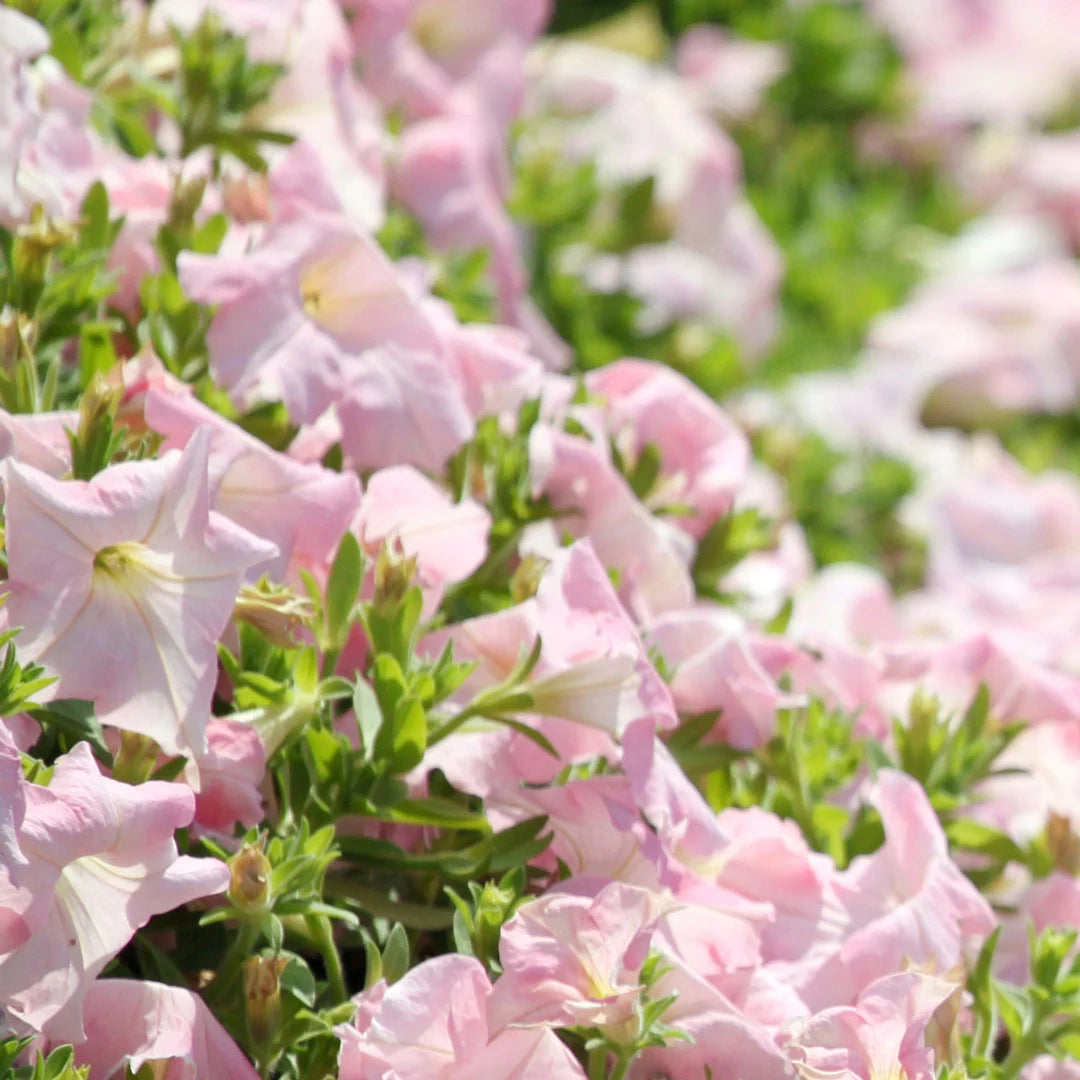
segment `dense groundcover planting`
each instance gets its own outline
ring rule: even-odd
[[[1080,1071],[1080,279],[1080,7],[1075,0],[562,0],[13,0],[0,20],[0,1080],[965,1080],[1075,1080]]]

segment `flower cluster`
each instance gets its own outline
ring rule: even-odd
[[[1080,467],[1074,419],[1080,397],[1079,173],[1068,105],[1080,82],[1073,0],[902,2],[663,0],[596,18],[591,5],[530,0],[128,0],[122,4],[18,1],[0,11],[0,1033],[0,1080],[326,1080],[706,1080],[1037,1080],[1076,1075],[1080,1030],[1080,555]]]

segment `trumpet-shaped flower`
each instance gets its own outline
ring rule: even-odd
[[[339,1062],[341,1080],[465,1080],[479,1075],[494,1080],[583,1080],[584,1075],[569,1049],[548,1029],[508,1029],[490,1040],[485,1010],[493,990],[480,962],[462,955],[445,955],[423,962],[390,988],[382,981],[354,999],[359,1009],[352,1023],[334,1029],[342,1044]]]
[[[874,980],[901,969],[906,962],[931,965],[933,970],[946,971],[972,957],[985,937],[993,931],[996,921],[989,904],[951,859],[947,840],[922,786],[906,773],[882,769],[870,796],[882,819],[887,841],[876,853],[853,860],[838,888],[849,916],[842,947],[803,995],[812,1007],[850,1003],[861,989]]]
[[[464,394],[441,349],[412,349],[389,342],[366,350],[348,366],[342,396],[335,407],[342,426],[341,445],[349,462],[360,468],[383,468],[405,463],[433,471],[441,471],[447,459],[473,434],[473,423],[466,406]]]
[[[184,786],[151,781],[136,788],[101,776],[86,743],[81,743],[57,762],[48,787],[18,781],[18,796],[26,808],[15,834],[23,863],[14,866],[5,851],[0,862],[0,943],[8,948],[0,957],[0,1004],[32,1029],[64,1042],[82,1039],[83,1002],[91,982],[149,918],[200,897],[224,891],[229,881],[228,869],[218,860],[179,857],[172,834],[192,822],[195,796]]]
[[[950,1011],[958,1008],[959,985],[910,970],[876,980],[861,993],[855,1006],[831,1008],[798,1025],[786,1049],[801,1080],[821,1080],[825,1076],[838,1080],[931,1080],[942,1062],[936,1060],[932,1044],[940,1021],[948,1022]]]
[[[446,585],[464,580],[480,566],[487,553],[487,540],[491,525],[490,513],[470,497],[455,503],[448,494],[412,466],[395,466],[376,472],[369,481],[354,524],[362,546],[369,555],[375,555],[384,543],[399,543],[404,555],[417,558],[419,582],[428,594],[428,604],[436,606]]]
[[[230,520],[277,545],[278,554],[271,562],[258,565],[247,576],[265,572],[277,580],[285,580],[298,568],[321,568],[327,566],[360,502],[360,485],[355,474],[334,472],[314,463],[302,463],[276,451],[198,401],[192,394],[152,386],[146,393],[144,410],[147,424],[166,437],[163,449],[183,448],[201,426],[209,427],[209,470],[215,488],[213,508]]]
[[[530,433],[530,463],[534,492],[547,495],[555,509],[567,512],[560,518],[559,527],[588,538],[604,566],[619,571],[621,596],[637,619],[644,621],[662,613],[692,607],[694,593],[689,569],[694,543],[684,532],[652,515],[612,464],[606,446],[540,423]]]
[[[150,1071],[171,1080],[257,1080],[257,1072],[197,994],[185,988],[123,979],[111,979],[96,983],[87,995],[84,1013],[86,1040],[74,1051],[78,1065],[90,1066],[91,1076],[107,1078],[128,1073],[122,1071],[127,1064],[133,1074],[139,1074],[144,1063],[169,1062],[164,1072]],[[117,1023],[117,1017],[125,1017],[125,1023]]]
[[[633,461],[650,443],[660,451],[663,478],[645,500],[651,509],[673,504],[686,503],[691,516],[676,518],[676,524],[699,541],[718,518],[729,511],[745,479],[750,457],[749,442],[741,430],[717,405],[687,379],[662,364],[626,358],[590,374],[586,382],[589,390],[604,397],[607,426],[624,457]]]
[[[523,688],[533,697],[532,713],[574,720],[620,737],[634,721],[645,720],[665,729],[675,726],[676,718],[670,693],[649,661],[642,641],[621,605],[590,543],[582,541],[556,555],[535,597],[508,610],[459,623],[451,632],[456,657],[479,662],[467,688],[472,689],[499,682],[509,674],[520,657],[540,637],[543,645],[535,668]]]
[[[90,699],[102,721],[150,736],[169,754],[187,754],[203,749],[216,670],[216,643],[228,620],[245,569],[275,555],[276,548],[209,510],[206,434],[197,433],[182,454],[112,466],[89,482],[63,482],[9,460],[0,465],[5,497],[10,598],[5,610],[11,625],[21,626],[19,657],[38,662],[59,679],[38,696],[43,700],[72,697]]]
[[[664,904],[660,894],[613,881],[592,897],[554,891],[524,905],[502,929],[499,951],[504,973],[496,985],[488,1015],[493,1027],[539,1024],[601,1026],[616,1031],[634,1020],[634,1005],[643,992],[639,971],[647,957],[655,924]]]
[[[295,422],[311,423],[341,397],[349,369],[366,367],[360,357],[364,351],[391,342],[424,355],[440,352],[435,332],[419,310],[406,281],[371,238],[351,226],[344,216],[311,212],[302,216],[288,216],[270,226],[257,247],[241,256],[205,256],[184,252],[178,260],[178,271],[185,290],[197,301],[219,305],[207,338],[214,372],[238,403],[249,406],[262,401],[282,400]]]
[[[245,827],[255,826],[263,819],[263,806],[259,787],[266,769],[267,755],[260,737],[254,727],[229,717],[214,717],[207,727],[207,753],[197,760],[200,785],[197,793],[194,826],[203,831],[230,836],[237,821]]]

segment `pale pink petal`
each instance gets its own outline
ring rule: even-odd
[[[128,1065],[133,1073],[138,1073],[144,1062],[174,1061],[167,1074],[170,1080],[255,1080],[259,1075],[197,994],[184,988],[119,979],[96,982],[87,995],[84,1010],[85,1039],[75,1048],[76,1063],[89,1067],[93,1076],[111,1077]]]

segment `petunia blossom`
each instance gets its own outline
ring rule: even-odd
[[[399,542],[405,555],[417,558],[419,582],[437,603],[446,585],[464,580],[480,566],[487,554],[487,539],[491,524],[491,514],[472,498],[457,502],[416,469],[403,465],[380,470],[370,477],[355,523],[362,547],[373,556],[384,542]]]
[[[10,460],[0,463],[6,506],[10,598],[4,610],[9,623],[23,628],[19,636],[20,659],[38,662],[59,679],[39,694],[40,701],[71,697],[91,700],[101,721],[150,736],[169,754],[189,754],[202,750],[217,667],[216,641],[227,624],[245,569],[274,556],[277,548],[209,510],[206,432],[196,433],[182,454],[112,466],[88,482],[58,480]]]
[[[505,1029],[489,1039],[487,1010],[492,988],[480,961],[463,955],[442,955],[419,964],[391,987],[381,981],[353,999],[358,1009],[352,1023],[333,1029],[342,1044],[339,1058],[340,1080],[468,1080],[479,1075],[492,1080],[584,1080],[584,1074],[569,1050],[549,1029]]]
[[[613,881],[591,897],[556,890],[523,905],[501,931],[499,953],[504,972],[494,988],[488,1019],[496,1029],[509,1025],[598,1026],[616,1033],[635,1023],[634,1008],[643,991],[639,972],[648,955],[655,923],[664,906],[663,894]]]
[[[905,963],[933,965],[933,970],[944,971],[971,959],[997,922],[988,903],[950,857],[947,841],[924,789],[914,778],[894,770],[881,770],[870,797],[881,814],[887,841],[875,854],[855,858],[836,888],[848,912],[845,941],[802,996],[815,1008],[851,1003],[861,989],[876,979],[902,969]]]
[[[63,1042],[82,1038],[82,1006],[91,982],[149,918],[201,897],[221,892],[228,886],[229,872],[221,861],[179,856],[172,834],[191,823],[195,806],[193,793],[184,786],[153,781],[134,787],[101,776],[85,741],[57,761],[48,787],[19,781],[26,811],[15,833],[24,864],[14,866],[5,853],[0,864],[0,923],[8,949],[0,958],[0,1004],[31,1028]]]
[[[207,339],[215,374],[237,403],[246,406],[280,399],[296,422],[311,423],[338,400],[343,391],[347,368],[357,366],[362,351],[391,343],[424,355],[439,351],[435,331],[419,311],[408,284],[372,238],[339,214],[307,212],[301,215],[290,214],[273,223],[253,250],[233,257],[182,253],[177,262],[181,283],[192,299],[218,305]]]
[[[819,1080],[825,1074],[838,1080],[878,1080],[901,1076],[911,1080],[933,1080],[944,1061],[936,1060],[933,1045],[937,1028],[959,1007],[960,985],[911,970],[886,976],[865,987],[854,1005],[829,1009],[795,1026],[786,1048],[800,1080]]]
[[[257,1072],[199,996],[186,988],[124,979],[112,979],[96,982],[87,995],[84,1010],[85,1040],[75,1048],[76,1064],[90,1067],[91,1076],[107,1078],[122,1075],[126,1064],[132,1076],[139,1074],[144,1063],[166,1063],[161,1073],[152,1068],[152,1074],[165,1080],[257,1080]]]
[[[263,819],[263,802],[259,788],[266,770],[267,755],[258,732],[250,725],[228,717],[214,717],[207,726],[207,752],[197,759],[199,786],[196,796],[195,826],[201,831],[231,836],[236,822],[248,828],[257,824]]]
[[[676,518],[674,523],[699,540],[719,517],[731,510],[735,495],[745,481],[750,455],[749,442],[740,428],[706,395],[685,378],[662,364],[625,358],[589,374],[585,382],[589,390],[604,397],[606,420],[617,446],[626,458],[633,461],[651,443],[660,453],[662,478],[645,498],[650,509],[683,503],[689,516]]]
[[[620,603],[590,543],[579,542],[555,556],[534,598],[507,610],[459,623],[449,632],[457,658],[480,662],[465,689],[475,691],[506,678],[520,657],[540,638],[542,643],[539,659],[523,689],[533,697],[532,711],[541,715],[564,717],[620,737],[637,720],[668,729],[677,723],[670,693],[648,659],[644,645]],[[430,641],[441,648],[442,641],[436,634]]]
[[[327,566],[360,502],[360,484],[354,473],[338,473],[314,463],[302,463],[276,451],[198,401],[193,395],[152,386],[146,393],[144,409],[147,424],[166,438],[163,449],[183,448],[201,426],[209,428],[209,468],[214,491],[214,509],[238,525],[276,545],[279,552],[271,561],[256,566],[247,574],[248,580],[265,572],[276,580],[290,580],[289,570],[320,568]]]
[[[694,543],[685,533],[650,513],[612,463],[606,445],[540,423],[531,430],[529,443],[531,477],[534,493],[546,495],[556,509],[563,512],[557,527],[588,538],[603,564],[619,573],[621,595],[634,616],[642,621],[666,611],[691,607],[694,591],[689,569]]]

